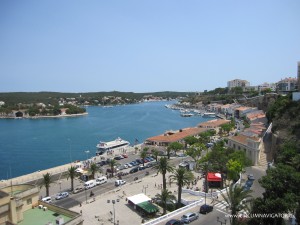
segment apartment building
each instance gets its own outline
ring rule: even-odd
[[[253,165],[257,165],[259,161],[259,156],[261,144],[261,138],[253,136],[247,136],[243,134],[240,134],[236,136],[232,136],[228,137],[228,147],[232,148],[236,150],[243,151],[245,152],[247,157],[252,161]]]
[[[293,91],[296,90],[297,82],[297,78],[288,77],[283,79],[278,82],[277,83],[277,90],[281,92]]]
[[[250,82],[246,81],[248,80],[235,79],[227,82],[227,87],[230,89],[236,87],[240,87],[244,88],[250,86]]]

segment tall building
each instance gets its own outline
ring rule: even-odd
[[[240,87],[244,88],[250,86],[250,82],[246,81],[248,80],[235,79],[227,82],[227,87],[230,89],[236,87]]]

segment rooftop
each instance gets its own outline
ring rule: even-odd
[[[64,223],[65,223],[71,220],[71,217],[68,217],[64,215],[62,215],[48,209],[44,211],[44,210],[37,207],[33,208],[35,209],[31,209],[24,212],[23,217],[24,215],[24,220],[21,222],[17,224],[19,225],[23,225],[42,224],[47,224],[50,222],[53,224],[57,224],[55,220],[59,217],[63,219]]]
[[[220,126],[224,124],[230,123],[230,120],[218,119],[214,119],[216,120],[212,120],[198,124],[198,127],[216,127]]]
[[[147,141],[168,142],[167,143],[175,142],[181,140],[186,137],[191,136],[193,136],[206,131],[208,130],[205,128],[199,128],[195,127],[193,128],[187,128],[180,130],[175,133],[166,133],[161,135],[148,138]]]
[[[247,145],[248,139],[255,141],[259,141],[260,139],[257,137],[251,137],[243,135],[239,135],[235,136],[232,136],[227,139],[230,139],[234,141],[242,144],[244,145]]]

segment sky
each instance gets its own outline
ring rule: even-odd
[[[80,1],[76,0],[51,1],[27,0],[21,1],[1,0],[0,5],[0,92],[36,92],[40,91],[71,92],[124,91],[133,92],[180,91],[203,91],[227,86],[227,81],[235,79],[247,79],[252,86],[268,82],[277,82],[284,77],[297,77],[297,63],[300,59],[300,0],[294,0],[225,0],[115,0],[111,1],[101,0]]]

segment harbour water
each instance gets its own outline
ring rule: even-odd
[[[109,108],[99,107],[87,107],[88,115],[84,116],[68,118],[48,119],[0,119],[0,180],[18,176],[60,165],[67,163],[71,161],[86,159],[95,155],[96,145],[99,141],[110,141],[120,137],[134,144],[136,139],[141,143],[147,138],[153,136],[158,135],[168,130],[175,130],[187,127],[197,126],[197,124],[212,119],[199,116],[189,117],[181,117],[179,111],[168,109],[163,106],[172,102],[148,102],[139,104],[117,106]]]

